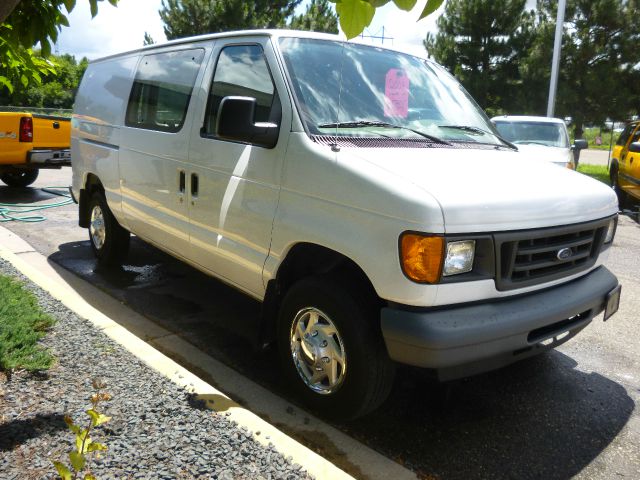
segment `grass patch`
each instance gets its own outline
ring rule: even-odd
[[[583,138],[588,141],[589,149],[609,151],[612,138],[610,129],[594,127],[584,129]],[[616,142],[621,132],[613,132],[613,145]],[[601,139],[601,145],[597,145],[596,139],[599,135]],[[570,136],[573,143],[573,132],[571,128]]]
[[[581,162],[578,166],[578,172],[582,173],[602,182],[610,186],[610,180],[608,171],[607,166],[601,165],[597,165],[583,164]]]
[[[37,343],[55,322],[54,318],[43,312],[38,304],[35,296],[24,288],[22,284],[9,277],[0,275],[0,371],[10,372],[16,369],[24,369],[30,371],[46,370],[50,367],[54,359],[50,352]]]

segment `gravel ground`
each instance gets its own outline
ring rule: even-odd
[[[57,318],[58,322],[42,343],[57,356],[57,361],[47,374],[39,375],[17,372],[9,382],[4,376],[0,380],[0,478],[8,480],[18,479],[55,478],[54,459],[69,465],[67,453],[73,449],[74,436],[64,424],[64,415],[71,415],[75,422],[84,425],[88,418],[84,411],[89,408],[93,378],[101,378],[107,385],[106,390],[113,398],[100,404],[100,410],[113,419],[95,430],[92,440],[107,444],[108,450],[102,458],[92,460],[92,472],[100,479],[119,478],[189,479],[194,478],[236,479],[288,479],[311,478],[302,468],[286,459],[271,446],[267,448],[254,441],[246,430],[227,419],[224,413],[217,414],[205,409],[184,390],[152,370],[92,326],[88,321],[81,319],[41,289],[29,282],[8,263],[0,259],[0,272],[23,280],[38,299],[44,310]]]

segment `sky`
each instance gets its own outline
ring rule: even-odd
[[[158,13],[162,0],[120,0],[117,8],[112,7],[108,2],[100,2],[99,14],[91,20],[88,0],[79,0],[69,17],[70,27],[63,27],[57,46],[59,54],[68,53],[74,55],[79,59],[83,57],[93,59],[138,48],[143,44],[144,33],[148,32],[158,44],[166,40],[163,30],[163,25]],[[386,38],[384,44],[424,54],[422,42],[428,31],[436,31],[435,23],[444,6],[435,13],[419,22],[417,20],[426,0],[419,0],[412,12],[404,12],[395,7],[392,2],[378,10],[370,26],[364,32],[365,38],[360,40],[378,44],[383,42],[379,39],[366,38],[366,36],[381,36],[383,27]],[[303,2],[298,13],[303,13],[307,2]]]

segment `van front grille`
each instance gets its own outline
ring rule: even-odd
[[[520,232],[500,233],[495,235],[497,259],[499,264],[497,269],[496,284],[499,290],[515,289],[546,282],[571,275],[590,268],[595,262],[601,249],[609,220],[608,218],[599,221],[569,226]]]

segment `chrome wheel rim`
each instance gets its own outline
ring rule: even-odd
[[[292,359],[298,373],[306,385],[316,393],[324,395],[331,394],[338,390],[344,381],[347,367],[346,354],[342,338],[336,327],[328,315],[313,307],[309,307],[301,310],[297,313],[292,324],[290,335],[290,344]]]
[[[99,205],[95,205],[92,210],[89,229],[90,233],[90,237],[92,242],[96,249],[101,249],[103,246],[105,241],[106,233],[104,218],[103,213]]]

